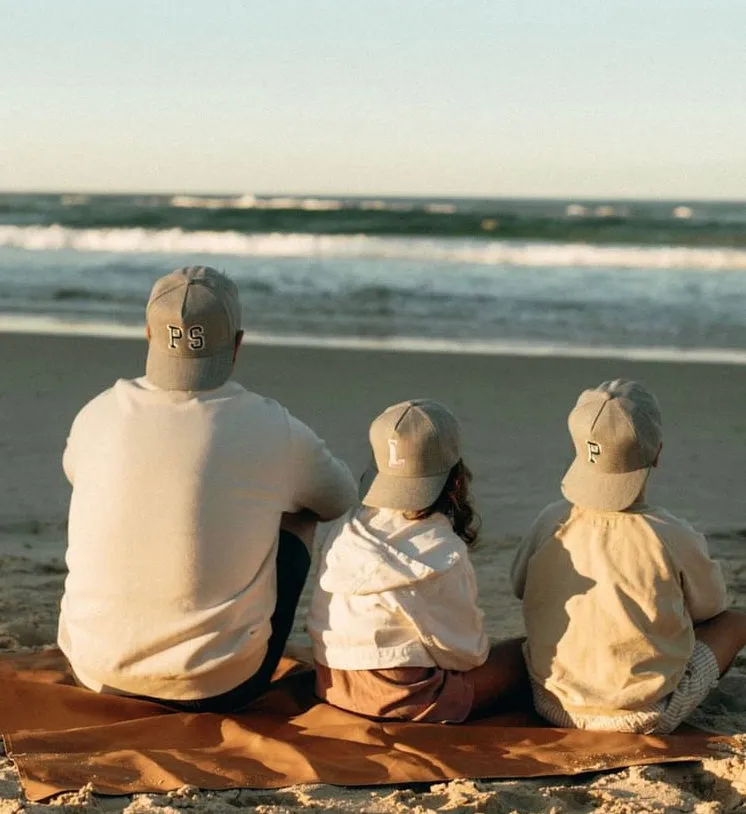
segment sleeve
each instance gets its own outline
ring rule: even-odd
[[[420,639],[437,665],[442,668],[462,671],[466,671],[482,665],[488,656],[489,644],[483,628],[484,613],[477,604],[477,592],[476,577],[470,564],[461,560],[461,567],[456,564],[439,576],[424,580],[412,588],[398,589],[390,592],[399,608],[416,630]]]
[[[545,529],[548,524],[554,525],[553,521],[558,506],[562,506],[562,503],[553,503],[547,506],[544,510],[533,522],[525,537],[519,543],[513,563],[510,567],[510,581],[513,587],[513,592],[518,599],[523,599],[523,593],[526,589],[526,574],[528,570],[528,564],[536,549],[543,538]]]
[[[62,465],[63,471],[69,483],[72,485],[74,484],[76,453],[76,431],[77,421],[74,421],[67,438],[65,447],[62,458]]]
[[[710,557],[706,538],[692,529],[686,532],[676,543],[675,550],[671,551],[679,569],[682,588],[686,605],[694,624],[713,618],[727,608],[727,593],[720,563]]]
[[[527,571],[528,564],[536,548],[537,540],[537,536],[529,533],[521,542],[511,567],[510,577],[514,594],[519,600],[523,599],[526,581]]]
[[[81,459],[81,455],[85,456],[87,439],[91,436],[92,411],[101,409],[92,405],[100,405],[108,399],[113,388],[109,388],[101,393],[81,408],[75,417],[69,431],[62,457],[62,465],[63,471],[69,483],[73,486],[76,473]]]
[[[291,443],[291,485],[287,512],[296,512],[306,509],[315,513],[321,521],[333,520],[341,515],[358,501],[357,486],[346,464],[333,456],[324,443],[313,431],[299,420],[288,414]]]
[[[550,505],[543,510],[533,523],[530,529],[520,543],[511,567],[510,577],[514,594],[518,599],[523,599],[526,581],[528,565],[531,558],[549,530],[553,531],[564,519],[571,506],[564,500]]]

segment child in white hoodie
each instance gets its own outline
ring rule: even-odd
[[[371,423],[370,439],[374,460],[361,483],[362,504],[331,525],[321,548],[317,583],[307,623],[316,664],[316,694],[333,705],[373,718],[456,723],[493,708],[528,684],[519,639],[490,646],[483,629],[483,613],[478,606],[476,576],[466,548],[475,541],[477,521],[469,499],[470,472],[462,462],[458,423],[450,410],[432,400],[412,400],[391,406]]]

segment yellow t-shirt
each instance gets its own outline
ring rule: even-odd
[[[713,617],[726,608],[726,592],[720,565],[710,558],[705,538],[686,523],[660,508],[637,504],[622,512],[604,512],[582,509],[563,500],[544,509],[522,542],[511,570],[514,593],[522,600],[527,636],[525,655],[531,679],[554,695],[564,709],[587,714],[616,714],[648,706],[669,694],[678,684],[694,646],[694,624]]]

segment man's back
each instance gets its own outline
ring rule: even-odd
[[[63,464],[74,487],[70,514],[67,580],[60,621],[60,643],[82,682],[93,689],[115,689],[154,697],[187,699],[219,695],[256,671],[265,655],[275,597],[275,557],[281,514],[309,507],[322,516],[339,514],[350,503],[349,475],[315,435],[276,402],[261,397],[230,381],[215,390],[191,392],[161,390],[140,379],[122,380],[88,404],[73,424]]]

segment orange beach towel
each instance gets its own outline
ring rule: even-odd
[[[98,793],[164,792],[188,785],[214,790],[243,787],[266,789],[301,783],[326,783],[349,786],[442,781],[457,778],[515,778],[548,775],[566,775],[638,764],[690,760],[706,756],[729,738],[693,731],[666,737],[564,730],[548,727],[529,712],[500,715],[469,724],[453,725],[373,722],[323,704],[313,697],[312,674],[307,666],[284,658],[270,691],[240,715],[175,713],[154,703],[113,696],[98,695],[75,686],[61,652],[53,649],[0,656],[0,728],[8,755],[16,762],[27,799],[35,802],[89,783]]]

